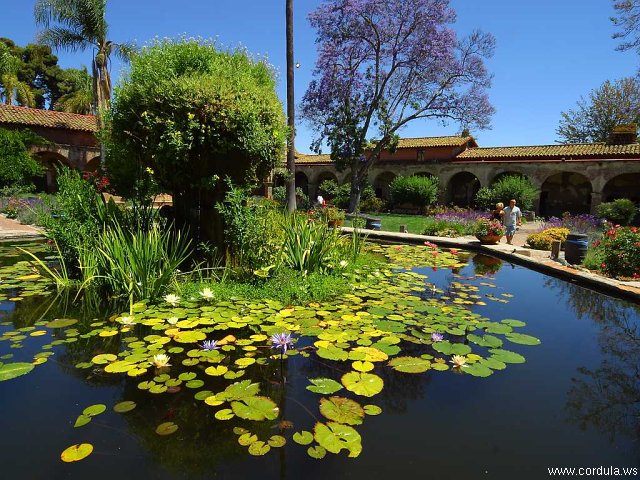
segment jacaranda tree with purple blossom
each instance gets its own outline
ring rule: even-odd
[[[325,141],[331,149],[331,156],[339,170],[350,169],[352,174],[351,196],[349,210],[354,211],[358,206],[363,180],[384,149],[393,151],[399,139],[398,131],[409,122],[420,119],[437,119],[443,122],[454,121],[466,127],[487,128],[493,111],[486,93],[491,78],[483,61],[493,54],[494,37],[477,31],[461,41],[450,27],[457,17],[448,0],[326,0],[309,17],[311,25],[317,29],[318,58],[312,81],[303,99],[302,115],[319,132],[312,146],[318,153]]]

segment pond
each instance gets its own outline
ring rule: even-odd
[[[3,477],[36,479],[189,478],[370,478],[507,479],[547,478],[547,467],[638,467],[640,424],[640,316],[638,306],[489,257],[464,253],[433,252],[421,247],[376,247],[408,270],[363,271],[354,292],[332,303],[293,309],[273,302],[247,302],[240,300],[175,299],[155,305],[115,306],[41,296],[45,283],[25,267],[11,269],[12,248],[0,248],[1,276],[0,373],[8,364],[28,365],[28,373],[0,382]],[[292,343],[280,336],[280,348],[272,348],[271,334],[291,333]],[[170,366],[155,368],[153,355],[167,354]]]

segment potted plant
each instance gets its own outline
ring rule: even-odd
[[[322,211],[326,219],[327,223],[329,227],[341,227],[343,224],[345,219],[345,215],[343,211],[334,207],[327,207],[322,209]]]
[[[505,228],[501,223],[495,220],[483,219],[479,219],[474,225],[473,233],[482,244],[497,244],[505,233]]]

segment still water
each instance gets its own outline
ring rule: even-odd
[[[0,461],[3,479],[206,479],[210,478],[351,479],[393,478],[476,479],[548,479],[547,467],[640,467],[640,311],[639,307],[545,275],[480,255],[458,272],[415,268],[439,288],[423,295],[453,297],[456,290],[472,288],[486,304],[469,307],[491,320],[514,318],[527,323],[519,332],[540,338],[541,346],[511,348],[526,355],[526,363],[513,365],[486,378],[430,370],[421,374],[406,374],[387,369],[380,373],[386,385],[374,402],[384,410],[358,426],[364,449],[358,458],[348,458],[345,452],[318,460],[308,457],[304,448],[292,442],[261,457],[252,457],[236,441],[233,425],[214,420],[209,410],[193,399],[193,392],[183,389],[174,394],[154,396],[137,388],[138,381],[121,375],[107,376],[74,366],[100,352],[95,343],[81,341],[53,346],[54,356],[27,375],[0,383]],[[286,383],[264,381],[268,395],[279,398],[281,415],[294,424],[308,424],[318,397],[306,390],[309,378],[328,376],[335,367],[326,362],[295,356],[286,360]],[[47,305],[52,300],[35,297],[16,303],[5,301],[0,304],[0,335],[45,319],[98,314],[66,304]],[[0,342],[0,356],[14,354],[14,360],[28,361],[51,339],[26,338],[21,349],[13,349],[8,341]],[[83,461],[66,465],[59,455],[69,444],[92,442],[95,452]],[[80,429],[72,427],[78,415],[87,405],[108,404],[108,410]],[[162,421],[173,421],[181,427],[174,435],[158,436],[153,430]],[[110,407],[124,400],[136,401],[139,407],[124,415],[113,412]],[[280,432],[270,426],[256,427],[263,438]]]

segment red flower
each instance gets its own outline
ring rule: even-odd
[[[454,248],[452,248],[449,250],[451,254],[456,255],[458,254],[458,250]]]

